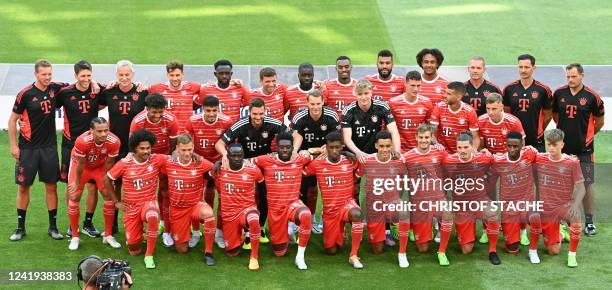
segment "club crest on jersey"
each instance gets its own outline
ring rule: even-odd
[[[181,95],[185,95],[188,93],[185,91],[181,91]]]
[[[332,93],[335,95],[339,95],[339,91],[336,90]]]
[[[132,94],[132,100],[134,101],[138,101],[139,95],[135,93],[136,94]]]
[[[435,88],[437,94],[438,92],[438,94],[442,92],[442,88],[439,86],[436,86]]]
[[[197,174],[197,171],[194,169],[191,170],[191,175],[194,176]]]
[[[276,95],[275,98],[278,102],[279,101],[281,97],[279,96],[281,95]]]
[[[325,124],[321,124],[320,128],[322,131],[326,131],[327,129],[327,125]]]
[[[263,131],[261,134],[262,138],[266,139],[266,137],[267,139],[269,135],[267,131]]]
[[[567,168],[563,166],[560,166],[559,169],[558,168],[560,174],[564,174],[565,173]]]
[[[231,92],[231,97],[235,99],[239,96],[236,95],[238,94],[234,92],[232,94]]]
[[[152,172],[153,170],[153,166],[149,165],[147,168],[148,173],[149,172]]]
[[[489,96],[491,92],[487,90],[485,90],[484,92],[483,90],[483,94],[486,98],[487,97]]]
[[[216,134],[220,136],[223,132],[221,129],[216,129]]]
[[[376,123],[378,121],[378,117],[374,115],[372,116],[371,117],[372,122]]]
[[[536,91],[532,91],[531,94],[532,99],[537,99],[539,95],[540,94]]]
[[[391,92],[396,92],[397,88],[395,85],[391,85],[390,88]]]
[[[432,157],[431,161],[433,162],[431,163],[437,163],[438,161],[437,157]]]
[[[584,98],[580,98],[579,101],[580,105],[583,106],[587,104],[587,100]]]
[[[464,125],[465,123],[465,119],[462,118],[458,120],[458,122],[460,125]]]
[[[114,95],[112,99],[115,100],[119,99],[118,98],[117,95]]]
[[[160,129],[162,131],[160,132],[164,134],[167,133],[167,128],[163,127]]]
[[[242,176],[242,180],[244,181],[248,180],[248,176],[244,174]]]
[[[347,165],[342,165],[341,168],[342,171],[347,171],[348,167]]]
[[[424,108],[420,107],[418,107],[417,111],[418,109],[418,114],[421,115],[424,113]]]
[[[106,154],[107,153],[107,149],[105,148],[104,147],[101,151],[101,154]]]
[[[75,96],[71,96],[70,99],[71,100],[76,100],[76,97]]]
[[[202,135],[203,133],[204,132],[200,130],[196,133],[199,135]]]
[[[503,135],[507,135],[508,132],[507,129],[503,128],[501,131],[502,136]]]

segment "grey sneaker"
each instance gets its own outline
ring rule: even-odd
[[[26,233],[24,229],[16,229],[14,233],[11,235],[9,239],[12,241],[18,241],[22,239],[26,234]]]
[[[63,235],[60,234],[58,230],[54,228],[50,228],[49,230],[48,228],[48,235],[54,239],[55,240],[61,240],[63,239]]]

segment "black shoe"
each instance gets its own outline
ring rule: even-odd
[[[489,253],[489,258],[490,262],[494,265],[498,265],[501,264],[501,261],[499,257],[496,252],[493,252]]]
[[[101,233],[97,230],[93,224],[89,224],[91,225],[83,225],[83,233],[84,233],[90,237],[95,238],[101,237]]]
[[[26,233],[25,229],[23,229],[17,228],[14,233],[11,235],[9,239],[12,241],[17,241],[21,240],[25,235],[26,237]]]
[[[62,240],[63,238],[63,237],[56,228],[49,228],[48,231],[48,235],[54,239],[55,240]]]
[[[207,266],[214,266],[216,263],[216,261],[211,253],[205,253],[204,256],[205,264],[206,262]]]
[[[594,224],[590,223],[591,224],[586,224],[585,227],[584,232],[586,236],[592,236],[596,235],[596,226],[595,228]]]

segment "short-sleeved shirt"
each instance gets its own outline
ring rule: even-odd
[[[421,85],[419,93],[424,96],[430,99],[430,100],[434,106],[440,102],[444,103],[446,99],[446,88],[449,82],[446,78],[438,74],[434,80],[430,81],[423,79],[421,81]]]
[[[133,118],[144,109],[145,105],[144,101],[146,96],[148,95],[148,91],[144,90],[140,92],[137,92],[136,85],[133,84],[131,90],[124,92],[117,86],[103,90],[100,96],[99,104],[103,106],[107,106],[109,115],[110,131],[116,135],[121,140],[121,147],[120,152],[123,153],[128,152],[128,143],[130,126]]]
[[[219,87],[216,81],[201,86],[199,94],[194,101],[201,106],[205,96],[216,96],[219,100],[220,111],[234,122],[240,119],[240,112],[242,107],[248,106],[250,91],[243,85],[231,84],[225,89]]]
[[[310,162],[310,158],[307,158],[300,155],[292,161],[282,161],[277,156],[263,155],[252,159],[254,164],[258,166],[262,171],[266,182],[267,197],[269,210],[276,212],[283,212],[292,201],[299,200],[300,196],[300,190],[303,171],[304,166]]]
[[[294,130],[303,137],[303,141],[300,150],[307,150],[308,148],[319,147],[323,146],[326,142],[325,136],[329,133],[335,131],[340,130],[340,124],[338,116],[334,110],[328,107],[324,106],[322,110],[322,114],[318,120],[313,120],[309,113],[309,109],[305,108],[297,112],[292,121],[292,129]]]
[[[204,115],[202,114],[195,115],[190,118],[186,126],[186,131],[194,138],[194,151],[205,158],[212,162],[215,162],[221,159],[221,155],[216,151],[215,146],[216,143],[227,130],[231,127],[233,123],[229,117],[221,113],[218,112],[216,121],[210,124],[204,120]]]
[[[500,177],[500,184],[499,199],[505,201],[510,201],[533,200],[535,183],[534,182],[533,167],[537,154],[537,150],[524,148],[521,152],[518,160],[512,161],[508,158],[508,153],[498,154],[494,154],[494,162],[491,168],[491,173]]]
[[[388,101],[388,104],[396,122],[401,140],[401,148],[403,152],[409,151],[417,146],[416,133],[417,128],[422,124],[430,122],[433,110],[433,106],[431,102],[428,98],[418,94],[416,100],[412,103],[407,101],[404,95],[400,95],[395,97]]]
[[[379,74],[373,74],[365,77],[365,79],[371,82],[372,86],[372,98],[376,100],[388,101],[392,98],[399,95],[403,94],[405,91],[405,78],[399,76],[391,73],[390,79],[385,81],[381,79]]]
[[[219,193],[223,221],[230,222],[234,220],[246,209],[250,207],[256,207],[255,192],[255,182],[260,183],[264,181],[264,177],[260,169],[253,165],[249,165],[243,164],[242,168],[236,171],[229,169],[221,168],[218,173],[214,177],[218,185],[217,189]]]
[[[386,102],[377,100],[372,100],[368,111],[363,111],[359,106],[356,101],[350,104],[344,109],[341,124],[342,128],[350,128],[352,132],[352,139],[356,146],[362,151],[366,153],[372,153],[376,152],[375,145],[375,135],[379,132],[383,130],[385,125],[395,122],[394,118]]]
[[[453,200],[458,201],[477,201],[485,199],[488,199],[485,185],[486,183],[487,174],[493,161],[493,156],[487,156],[486,154],[478,152],[472,154],[472,158],[468,161],[464,161],[460,158],[458,153],[447,155],[443,162],[444,168],[446,170],[447,176],[454,180],[454,184],[458,184],[458,179],[469,179],[473,185],[469,189],[467,185],[464,187],[456,186],[453,191]]]
[[[114,158],[119,155],[120,142],[117,136],[111,133],[109,133],[104,143],[97,145],[95,139],[91,131],[87,131],[76,139],[72,152],[72,159],[76,161],[76,157],[82,157],[86,159],[85,168],[91,169],[96,168],[104,166],[108,158]]]
[[[98,112],[99,94],[93,94],[90,85],[84,92],[77,89],[76,85],[73,84],[61,89],[57,96],[56,104],[57,108],[62,108],[64,117],[63,144],[73,144],[78,137],[90,129],[90,123],[92,119],[98,116]]]
[[[165,110],[159,122],[153,123],[148,119],[146,110],[144,110],[134,117],[130,126],[130,134],[138,130],[146,129],[154,134],[156,138],[155,144],[152,148],[152,153],[163,154],[170,154],[170,139],[178,138],[179,130],[179,126],[176,117],[171,113]]]
[[[34,83],[20,91],[17,96],[12,111],[15,113],[21,115],[19,128],[20,132],[19,140],[18,144],[19,148],[38,148],[42,147],[53,146],[57,144],[55,127],[55,112],[57,95],[61,88],[67,86],[67,84],[53,82],[43,91],[37,88]]]
[[[442,163],[448,154],[444,149],[439,149],[436,147],[430,146],[428,151],[425,153],[421,153],[416,147],[403,154],[408,172],[410,179],[421,179],[422,181],[443,179],[445,174],[442,167]],[[441,188],[437,188],[434,186],[420,186],[414,191],[414,195],[409,198],[414,202],[421,201],[428,201],[439,200],[445,198],[445,194]]]
[[[286,113],[289,108],[285,106],[287,104],[285,100],[286,96],[286,90],[287,88],[285,84],[278,84],[271,94],[264,94],[262,87],[251,91],[249,95],[249,101],[255,98],[259,98],[263,99],[265,104],[266,110],[266,116],[273,118],[280,121],[280,122],[284,122],[284,117]]]
[[[299,83],[287,88],[285,95],[285,108],[288,108],[289,112],[289,120],[292,120],[296,113],[301,109],[306,108],[308,104],[307,97],[309,92],[313,90],[317,90],[320,88],[316,84],[312,83],[312,87],[309,91],[305,91],[300,88],[300,84]],[[325,97],[324,102],[325,104]]]
[[[168,189],[170,201],[170,205],[174,207],[192,207],[202,200],[202,193],[205,186],[204,179],[204,175],[208,173],[213,167],[212,163],[205,159],[201,160],[199,164],[191,160],[187,164],[183,164],[178,161],[173,161],[168,157],[163,164],[161,171],[168,176]]]
[[[193,105],[194,99],[198,94],[200,90],[200,84],[189,81],[183,81],[178,89],[173,89],[168,82],[155,84],[148,88],[149,93],[158,93],[163,95],[167,102],[166,110],[172,113],[178,121],[179,129],[181,132],[185,130],[186,123],[193,114]]]
[[[323,207],[323,217],[331,218],[337,215],[342,207],[349,201],[353,199],[354,191],[354,183],[355,177],[360,177],[362,169],[358,162],[352,162],[342,155],[340,159],[337,163],[330,162],[327,158],[323,159],[316,159],[310,162],[304,169],[304,173],[308,176],[315,175],[321,192]]]
[[[561,160],[553,161],[548,153],[539,153],[536,158],[535,162],[536,170],[538,176],[537,180],[538,184],[539,198],[543,203],[544,211],[552,211],[557,208],[565,205],[573,200],[574,185],[584,181],[579,160],[573,156],[563,154]]]
[[[470,80],[469,80],[464,83],[466,87],[466,92],[462,99],[462,101],[472,106],[476,111],[477,116],[480,116],[486,113],[486,99],[491,93],[495,93],[502,94],[501,89],[496,85],[486,79],[477,89]]]
[[[595,117],[600,117],[604,116],[604,105],[602,100],[597,93],[585,85],[576,95],[572,94],[568,86],[563,86],[556,90],[553,96],[553,112],[558,114],[558,121],[557,128],[563,130],[565,133],[563,152],[570,154],[590,154],[594,152],[594,135]]]
[[[245,158],[250,158],[266,154],[271,153],[273,142],[277,134],[286,131],[286,127],[279,121],[270,117],[265,116],[262,125],[258,128],[254,128],[249,117],[241,119],[234,124],[222,135],[221,139],[228,145],[235,142],[240,143],[244,151]]]
[[[544,125],[543,110],[548,110],[552,108],[552,94],[549,87],[539,82],[534,80],[532,84],[526,88],[521,84],[520,79],[507,85],[503,90],[503,105],[511,108],[511,113],[518,118],[521,122],[526,134],[525,144],[535,146],[543,143]]]
[[[159,179],[160,169],[168,157],[167,155],[151,154],[150,158],[143,163],[139,163],[133,155],[128,155],[115,164],[111,170],[106,173],[111,180],[116,180],[122,177],[123,198],[123,202],[129,205],[135,205],[142,204],[149,201],[155,201]]]
[[[506,153],[506,146],[507,134],[514,131],[522,134],[524,139],[525,135],[520,120],[514,116],[508,113],[502,113],[503,117],[498,123],[494,123],[491,119],[487,112],[478,118],[479,132],[480,137],[484,139],[484,147],[494,154],[499,153]]]
[[[324,82],[325,86],[325,90],[323,91],[323,95],[327,106],[335,110],[339,117],[341,118],[343,109],[351,103],[355,101],[356,97],[354,91],[357,80],[351,79],[348,84],[344,84],[340,83],[338,79],[329,79]]]
[[[450,107],[446,103],[442,102],[435,106],[432,114],[431,123],[438,126],[437,131],[437,141],[444,146],[449,153],[456,153],[456,144],[459,134],[466,131],[477,131],[479,130],[477,117],[474,109],[465,103],[461,102],[461,107],[455,112],[451,111]]]

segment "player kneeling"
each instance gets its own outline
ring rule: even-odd
[[[410,197],[411,202],[415,207],[415,211],[411,212],[411,222],[412,228],[415,234],[415,240],[417,248],[420,253],[428,252],[430,243],[432,240],[432,221],[435,217],[440,223],[440,241],[437,253],[438,261],[441,266],[448,266],[450,263],[446,255],[446,250],[451,234],[453,223],[453,216],[450,211],[437,207],[433,207],[436,203],[447,201],[446,193],[439,187],[434,186],[424,185],[418,186]],[[416,132],[417,146],[403,155],[411,178],[422,182],[421,184],[434,180],[441,180],[444,178],[441,164],[448,154],[441,146],[432,146],[434,128],[427,124],[423,124],[418,127]]]
[[[215,233],[215,220],[213,210],[202,198],[202,193],[204,189],[204,175],[212,169],[212,163],[205,159],[194,155],[194,145],[192,137],[186,133],[178,136],[177,140],[176,151],[178,155],[177,161],[173,158],[167,159],[161,171],[168,176],[169,200],[169,214],[171,233],[174,240],[175,247],[179,253],[186,253],[189,248],[188,242],[190,241],[190,227],[193,223],[204,224],[204,237],[205,241],[204,260],[208,266],[216,265],[212,250]]]
[[[581,217],[580,207],[585,194],[584,180],[578,159],[574,156],[570,156],[562,153],[564,142],[564,132],[558,129],[553,129],[546,132],[545,140],[547,153],[539,153],[536,159],[536,169],[538,177],[539,200],[543,203],[542,224],[542,230],[544,241],[550,255],[558,254],[561,246],[560,221],[565,219],[570,225],[569,249],[567,267],[577,267],[576,253],[581,237]],[[532,245],[531,250],[538,251]],[[539,234],[531,239],[539,238]]]
[[[156,198],[156,192],[159,181],[160,168],[168,157],[167,155],[151,154],[151,149],[156,141],[155,135],[145,129],[132,132],[134,133],[129,137],[128,145],[131,153],[117,163],[107,174],[104,180],[104,185],[106,190],[105,205],[105,216],[107,212],[107,200],[110,196],[112,203],[119,209],[123,211],[123,217],[129,254],[136,256],[142,252],[143,224],[147,222],[146,235],[146,250],[144,259],[145,267],[149,269],[155,268],[153,256],[156,244],[158,232],[159,208]],[[122,178],[122,186],[124,193],[122,200],[115,200],[116,189],[113,185],[113,181]],[[116,248],[121,247],[112,235],[106,235],[102,241]]]
[[[300,199],[300,191],[303,169],[310,161],[310,156],[307,150],[292,158],[293,146],[293,138],[291,133],[284,132],[277,136],[277,154],[264,155],[253,158],[253,161],[263,172],[268,191],[267,195],[268,205],[268,223],[270,230],[271,243],[273,251],[276,256],[283,256],[287,253],[289,237],[287,229],[289,220],[299,226],[299,237],[297,254],[295,258],[295,265],[301,270],[308,269],[303,256],[310,237],[312,220],[310,211]]]
[[[358,256],[359,247],[363,234],[363,223],[361,219],[361,209],[353,198],[355,177],[361,177],[361,168],[358,162],[352,161],[341,155],[343,145],[341,133],[335,131],[326,135],[326,153],[306,166],[304,171],[305,175],[316,175],[323,202],[323,244],[328,254],[335,255],[338,251],[338,247],[343,247],[344,237],[344,227],[346,223],[352,223],[351,232],[352,244],[348,262],[355,268],[359,269],[364,268]]]
[[[229,168],[221,167],[221,161],[215,162],[215,171],[213,175],[218,185],[223,222],[222,227],[225,240],[225,251],[230,256],[235,256],[239,254],[241,246],[243,242],[243,231],[247,228],[250,232],[251,255],[248,267],[251,270],[259,270],[258,253],[261,234],[261,228],[259,224],[259,213],[255,199],[255,182],[260,183],[264,181],[264,177],[259,169],[253,165],[244,162],[244,151],[240,144],[235,143],[229,146],[227,156]]]
[[[401,191],[394,187],[390,190],[380,185],[387,180],[392,180],[399,176],[403,176],[407,173],[403,160],[397,157],[393,158],[393,150],[392,135],[387,131],[380,131],[375,136],[375,146],[377,153],[371,154],[366,157],[364,163],[364,175],[366,179],[366,186],[367,222],[368,240],[374,254],[382,254],[386,238],[385,223],[387,221],[396,223],[399,221],[398,231],[400,243],[398,254],[398,260],[400,268],[406,268],[410,266],[406,255],[406,250],[410,225],[409,211],[400,208],[394,209],[386,208],[391,205],[402,205]]]

